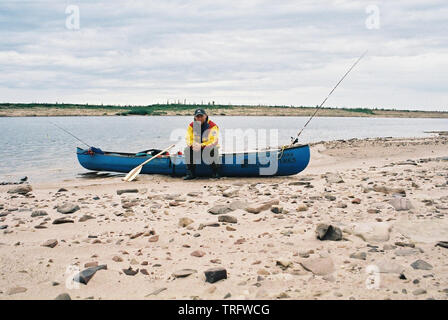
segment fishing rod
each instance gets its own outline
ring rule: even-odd
[[[301,130],[298,133],[296,138],[291,142],[290,146],[291,146],[298,142],[299,137],[302,132],[308,124],[313,118],[316,114],[317,112],[323,105],[335,90],[350,72],[366,54],[367,52],[366,50],[350,68],[344,75],[330,92],[326,98],[323,101],[316,109],[314,113],[308,120]]]
[[[63,128],[62,128],[54,123],[48,120],[49,122],[58,128],[62,130],[76,139],[82,143],[86,145],[90,148],[91,146],[86,143],[80,139],[78,138],[74,135],[68,131]]]

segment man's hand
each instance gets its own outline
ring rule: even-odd
[[[201,144],[196,142],[194,142],[193,145],[193,151],[200,151],[201,149]]]

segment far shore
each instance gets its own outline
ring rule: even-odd
[[[118,106],[59,104],[5,104],[0,104],[0,117],[27,117],[72,116],[126,116],[130,115],[153,116],[191,116],[194,110],[199,107],[203,108],[212,116],[298,116],[309,117],[316,111],[315,107],[268,106],[244,106],[222,105],[190,105],[178,104],[139,106]],[[428,111],[394,110],[392,109],[342,108],[322,108],[317,112],[316,117],[362,117],[385,118],[448,118],[448,112]]]

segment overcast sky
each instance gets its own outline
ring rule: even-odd
[[[346,1],[342,0],[306,1],[213,0],[171,1],[134,1],[130,0],[76,1],[46,0],[42,1],[0,0],[0,102],[47,102],[123,104],[148,104],[179,100],[189,102],[214,101],[218,103],[288,105],[318,105],[351,65],[365,50],[369,52],[327,102],[327,106],[411,109],[448,111],[448,0]],[[79,8],[79,30],[77,27],[76,8]]]

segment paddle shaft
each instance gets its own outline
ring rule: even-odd
[[[141,164],[135,168],[142,167],[149,162],[158,156],[164,153],[175,146],[175,144],[174,144],[170,146],[160,152],[151,158],[145,161]]]

